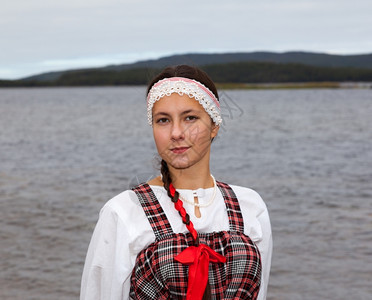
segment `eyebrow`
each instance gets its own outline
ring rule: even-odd
[[[181,111],[181,115],[185,115],[191,113],[199,113],[200,111],[193,109],[188,109],[190,110],[186,110],[182,112]],[[156,112],[158,113],[154,114],[154,117],[161,116],[170,116],[170,114],[165,112]]]
[[[191,113],[198,113],[199,111],[194,109],[190,109],[185,111],[184,111],[180,114],[183,115]]]

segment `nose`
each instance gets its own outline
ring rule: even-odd
[[[175,122],[172,124],[171,135],[171,139],[175,141],[182,140],[185,138],[185,132],[183,126],[181,126],[180,122]]]

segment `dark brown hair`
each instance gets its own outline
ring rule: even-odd
[[[148,84],[147,95],[153,85],[160,80],[167,78],[176,77],[182,77],[192,79],[197,81],[201,83],[211,90],[218,100],[218,94],[216,86],[207,74],[199,68],[187,65],[177,65],[179,66],[168,67],[164,69],[161,73],[154,77],[152,81]],[[179,197],[179,193],[176,191],[173,197],[170,192],[169,187],[172,182],[172,180],[167,163],[163,160],[161,160],[161,170],[163,185],[166,190],[169,197],[171,198],[172,202],[176,202]],[[208,281],[204,294],[203,299],[207,300],[211,298],[211,289]],[[186,218],[182,221],[188,225],[190,218],[188,214],[186,214]],[[198,240],[194,241],[195,245],[198,245],[199,241]]]
[[[179,65],[175,66],[171,66],[166,68],[160,73],[152,79],[148,86],[147,95],[153,85],[160,80],[167,78],[176,77],[182,77],[192,79],[197,81],[201,83],[211,90],[218,100],[219,99],[217,89],[214,83],[210,77],[202,70],[196,67],[187,65]]]

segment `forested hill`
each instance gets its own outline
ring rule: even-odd
[[[250,52],[248,53],[233,53],[211,54],[190,54],[176,55],[165,57],[155,60],[151,60],[143,61],[131,64],[112,66],[107,67],[106,69],[117,70],[121,70],[131,68],[151,67],[152,68],[162,68],[168,65],[186,64],[199,65],[222,64],[236,62],[261,62],[284,63],[296,63],[315,66],[338,67],[350,67],[372,69],[372,54],[350,55],[335,55],[318,53],[302,52],[287,52],[283,53],[267,52]]]
[[[175,55],[154,60],[142,61],[130,64],[117,65],[91,69],[71,70],[60,72],[51,72],[13,81],[6,80],[0,81],[0,86],[56,86],[127,85],[146,84],[152,76],[168,65],[186,64],[197,65],[203,69],[218,83],[234,83],[299,82],[327,82],[359,81],[372,82],[372,54],[356,55],[336,55],[302,52],[275,53],[271,52],[254,52],[248,53],[204,54],[193,54]]]

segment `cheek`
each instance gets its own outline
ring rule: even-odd
[[[202,125],[199,125],[201,124],[190,127],[187,131],[187,137],[191,142],[196,144],[205,143],[206,141],[210,141],[211,137],[211,130],[209,127]]]
[[[167,136],[165,132],[160,130],[154,130],[153,133],[154,140],[157,148],[159,150],[163,149],[167,146],[168,140]]]

